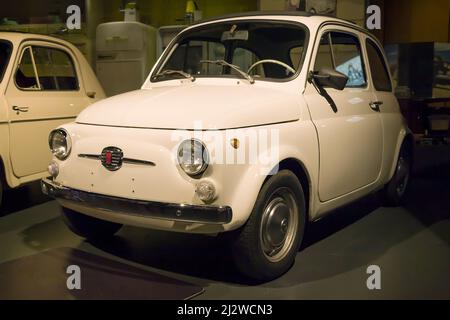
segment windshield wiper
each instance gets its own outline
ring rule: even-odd
[[[200,63],[208,63],[213,64],[230,67],[231,68],[238,72],[238,73],[250,82],[250,84],[254,84],[255,82],[254,78],[249,74],[243,71],[240,67],[233,64],[229,63],[224,60],[201,60]]]
[[[153,79],[157,79],[157,78],[169,75],[176,75],[174,74],[180,75],[187,79],[188,79],[193,82],[194,80],[195,82],[195,77],[190,74],[185,72],[181,70],[178,70],[166,69],[153,76]]]

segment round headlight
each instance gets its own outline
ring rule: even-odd
[[[201,141],[194,139],[190,139],[182,142],[178,148],[177,157],[178,162],[183,171],[190,176],[196,176],[201,174],[207,169],[209,160],[209,156],[208,151],[205,146]]]
[[[51,132],[49,136],[49,145],[52,153],[56,158],[60,160],[64,160],[70,155],[71,149],[71,141],[69,136],[66,130],[62,129],[56,129]]]

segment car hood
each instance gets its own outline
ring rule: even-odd
[[[106,99],[96,103],[85,109],[77,118],[78,123],[113,126],[167,129],[228,129],[298,120],[299,116],[298,98],[291,94],[275,89],[259,87],[255,85],[234,85],[220,86],[191,84],[189,85],[157,87],[129,92]]]

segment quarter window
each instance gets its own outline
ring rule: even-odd
[[[314,71],[319,71],[323,68],[334,69],[334,66],[332,56],[331,48],[330,33],[325,33],[321,38],[316,58],[315,64]]]
[[[291,63],[291,64],[294,68],[298,68],[300,65],[303,54],[303,47],[301,46],[297,46],[292,48],[291,48],[289,52]]]
[[[321,68],[329,68],[334,69],[348,76],[349,79],[347,83],[346,87],[365,87],[367,84],[366,75],[362,58],[360,42],[357,37],[351,34],[342,32],[328,32],[323,35],[321,39],[318,52],[316,58],[315,66],[314,70],[319,72]]]
[[[23,51],[20,63],[17,70],[15,77],[16,83],[19,88],[29,90],[39,90],[39,88],[35,71],[30,46]]]
[[[377,45],[371,40],[367,39],[366,43],[367,51],[374,88],[378,91],[392,91],[392,86],[388,71],[381,52]]]

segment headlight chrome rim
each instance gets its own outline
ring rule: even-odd
[[[60,160],[64,160],[68,158],[71,152],[72,147],[71,140],[69,133],[65,129],[61,128],[59,128],[52,131],[51,132],[49,136],[49,146],[52,153],[56,158]],[[64,137],[65,146],[65,150],[62,152],[55,149],[57,149],[54,144],[54,136],[58,134]]]
[[[205,172],[209,165],[209,152],[205,144],[200,140],[194,138],[190,139],[187,139],[181,142],[177,150],[177,162],[181,169],[188,175],[193,178],[198,177]],[[196,170],[189,170],[189,165],[193,166],[192,162],[190,163],[183,163],[183,156],[182,152],[180,157],[180,151],[183,151],[186,143],[189,143],[191,146],[191,154],[193,150],[195,156],[196,151],[195,148],[201,147],[202,161],[201,166]]]

